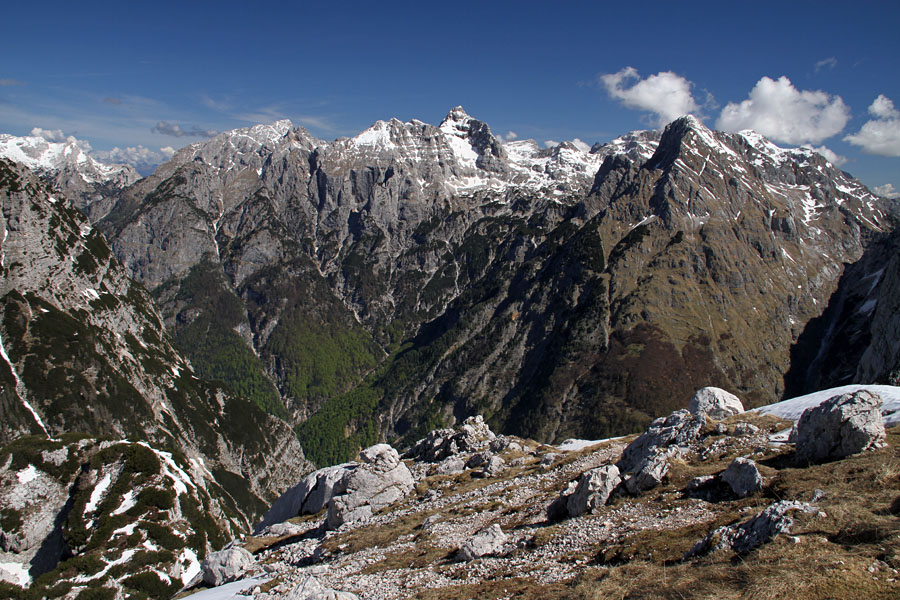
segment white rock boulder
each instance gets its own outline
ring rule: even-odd
[[[885,431],[881,413],[882,401],[879,395],[867,390],[861,390],[834,397],[804,411],[796,425],[796,455],[799,460],[815,463],[844,457],[882,446],[885,438]]]
[[[495,555],[502,549],[508,538],[497,523],[487,528],[480,531],[465,543],[459,552],[459,558],[467,562],[486,556]]]
[[[209,554],[201,565],[204,582],[215,587],[240,579],[246,570],[255,563],[253,555],[242,547],[233,547]]]
[[[716,387],[704,387],[696,392],[689,402],[689,411],[695,415],[705,415],[712,419],[719,420],[744,412],[744,407],[739,398],[727,391]]]

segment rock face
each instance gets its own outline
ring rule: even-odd
[[[740,498],[745,497],[761,490],[763,485],[763,479],[754,461],[741,457],[737,457],[722,474],[722,480],[728,484],[736,495]]]
[[[677,453],[680,448],[684,447],[697,440],[706,421],[705,416],[692,414],[686,410],[682,409],[674,412],[666,418],[659,418],[652,422],[649,428],[625,449],[620,460],[617,465],[621,471],[626,473],[641,469],[651,464],[661,452],[673,451]]]
[[[482,557],[495,555],[502,549],[508,538],[497,523],[487,528],[480,531],[463,545],[459,552],[459,558],[464,561],[469,562]]]
[[[859,260],[867,241],[891,229],[889,204],[810,150],[782,150],[758,135],[714,133],[689,116],[671,123],[663,132],[637,134],[587,152],[566,144],[544,151],[531,142],[499,143],[485,124],[456,108],[436,127],[420,122],[380,121],[356,137],[326,143],[285,122],[230,132],[180,151],[154,174],[131,187],[99,226],[112,237],[116,254],[132,275],[153,290],[167,321],[191,351],[191,361],[231,378],[234,388],[253,386],[283,409],[320,466],[346,461],[355,449],[398,434],[407,444],[422,437],[428,424],[456,422],[481,411],[496,430],[551,441],[572,437],[606,437],[637,429],[680,406],[701,386],[714,385],[738,391],[749,405],[780,398],[794,341],[829,301],[845,264]],[[247,367],[237,374],[218,363],[211,346],[243,351]],[[235,306],[227,314],[191,292],[199,287]]]
[[[721,420],[743,412],[744,408],[739,398],[728,392],[719,388],[713,387],[706,387],[697,391],[691,399],[689,405],[689,410],[692,414],[699,415],[704,415],[716,420]]]
[[[794,523],[789,513],[798,510],[806,512],[816,512],[816,509],[808,504],[794,501],[782,501],[771,505],[759,514],[747,521],[739,524],[721,527],[715,530],[697,544],[686,554],[685,559],[719,550],[731,550],[740,554],[746,553],[771,540],[779,534],[789,532]]]
[[[798,340],[786,382],[788,388],[786,397],[796,397],[824,389],[857,383],[900,385],[900,291],[900,230],[880,235],[868,246],[861,259],[847,267],[824,313],[809,323]]]
[[[618,468],[614,465],[607,465],[584,472],[579,478],[575,490],[567,497],[566,506],[569,515],[574,517],[591,512],[601,506],[605,505],[612,492],[621,482]]]
[[[173,342],[149,294],[126,273],[99,231],[91,227],[83,216],[24,169],[0,159],[0,227],[3,231],[0,247],[0,349],[0,408],[0,444],[23,434],[36,434],[47,438],[78,430],[96,436],[143,440],[156,447],[173,447],[192,460],[193,476],[216,483],[242,501],[235,511],[248,521],[310,466],[291,429],[282,421],[264,413],[249,402],[199,378]]]
[[[100,163],[85,151],[84,144],[72,137],[63,142],[51,142],[39,136],[18,137],[0,133],[0,157],[24,165],[40,176],[43,181],[69,198],[76,207],[94,222],[106,215],[118,199],[122,190],[140,179],[138,172],[129,165]]]
[[[804,411],[796,425],[796,456],[800,461],[817,462],[841,458],[881,446],[885,438],[885,432],[881,412],[882,401],[878,395],[866,390],[834,397],[817,406]]]
[[[74,596],[83,588],[107,587],[127,596],[128,580],[137,574],[172,595],[198,578],[201,571],[200,559],[245,529],[234,509],[234,501],[201,475],[186,457],[156,449],[144,443],[102,441],[82,435],[68,434],[52,441],[40,436],[23,437],[0,450],[0,505],[3,517],[0,539],[4,569],[15,573],[19,585],[34,581],[42,574],[44,582],[72,586]],[[118,560],[159,545],[164,538],[167,551],[143,554],[140,561]],[[48,596],[43,588],[31,590],[35,597]]]
[[[245,571],[255,562],[253,556],[245,549],[238,547],[234,547],[210,554],[202,563],[203,581],[211,586],[217,586],[240,579]]]

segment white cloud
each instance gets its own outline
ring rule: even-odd
[[[506,133],[506,134],[497,136],[501,143],[506,142],[510,142],[515,140],[519,137],[517,133],[511,130]]]
[[[157,152],[140,145],[136,147],[129,147],[123,148],[115,147],[109,151],[99,151],[92,153],[93,157],[102,162],[110,164],[119,164],[123,163],[136,167],[145,168],[155,166],[171,158],[175,151],[172,147],[163,147]]]
[[[836,153],[830,149],[823,145],[823,146],[814,147],[810,146],[811,149],[819,154],[835,166],[841,166],[847,163],[848,159],[845,157]]]
[[[884,197],[893,199],[900,198],[900,192],[894,188],[893,184],[888,183],[883,185],[874,187],[873,191],[877,194]]]
[[[572,144],[576,146],[580,150],[584,152],[590,152],[591,146],[580,139],[576,138],[572,140]]]
[[[544,143],[544,147],[547,148],[552,148],[561,144],[557,141],[553,140],[545,140]]]
[[[691,92],[692,82],[670,71],[661,72],[641,79],[636,69],[629,66],[616,73],[601,75],[599,79],[606,89],[609,96],[622,102],[626,107],[656,114],[656,124],[661,126],[681,116],[697,111],[699,107]]]
[[[893,102],[884,95],[879,95],[870,106],[868,112],[877,118],[867,121],[858,132],[844,137],[844,141],[859,146],[867,153],[885,156],[900,156],[900,112],[894,106]]]
[[[218,132],[214,130],[204,130],[195,126],[186,130],[180,125],[176,123],[169,123],[165,121],[158,121],[156,125],[151,129],[152,132],[177,137],[188,137],[211,138],[217,136]]]
[[[716,125],[718,129],[732,132],[747,129],[751,129],[774,140],[791,144],[818,143],[842,131],[850,117],[849,109],[839,96],[832,96],[822,91],[798,91],[787,77],[783,76],[776,80],[766,77],[760,79],[750,93],[748,99],[738,104],[729,102],[722,111]]]
[[[37,127],[35,127],[31,130],[30,135],[36,137],[40,137],[49,142],[62,143],[66,141],[66,137],[61,129],[51,130],[44,129]]]
[[[881,94],[873,102],[868,111],[874,116],[878,118],[889,119],[896,119],[900,118],[900,113],[895,108],[892,100]]]
[[[818,72],[826,68],[831,69],[835,68],[837,65],[837,61],[835,57],[830,57],[819,61],[815,63],[815,71]]]

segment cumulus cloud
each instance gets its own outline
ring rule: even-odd
[[[578,138],[572,139],[572,144],[576,146],[580,150],[584,152],[590,152],[591,146],[585,142]]]
[[[30,135],[36,137],[40,137],[49,142],[61,143],[66,141],[66,137],[61,129],[51,130],[44,129],[37,127],[35,127],[31,130]]]
[[[110,164],[128,164],[134,167],[140,172],[146,173],[161,163],[171,158],[175,151],[173,148],[167,146],[159,149],[159,151],[154,151],[139,144],[137,147],[129,147],[123,148],[115,147],[108,151],[99,151],[92,153],[93,157],[102,162]]]
[[[544,147],[547,148],[552,148],[558,146],[560,143],[558,141],[552,140],[545,140],[544,143]]]
[[[787,77],[783,76],[776,80],[766,77],[760,79],[750,93],[748,99],[738,103],[729,103],[723,108],[716,125],[718,129],[729,131],[751,129],[772,139],[790,144],[817,143],[841,132],[850,118],[850,112],[841,97],[830,95],[822,91],[798,91]]]
[[[874,187],[873,191],[877,194],[884,197],[893,199],[900,198],[900,192],[898,192],[892,184],[888,183],[883,185]]]
[[[810,146],[811,149],[819,154],[835,166],[842,166],[848,162],[847,158],[834,152],[830,149],[823,145],[816,147]]]
[[[830,57],[819,61],[815,63],[815,71],[818,72],[824,69],[832,69],[836,67],[837,61],[835,57]]]
[[[506,142],[510,142],[515,140],[519,137],[517,133],[511,130],[506,133],[506,134],[497,136],[501,143]]]
[[[868,108],[869,113],[875,117],[864,124],[859,132],[844,137],[844,141],[859,146],[867,153],[885,156],[900,156],[900,112],[894,106],[893,102],[884,95],[879,95]]]
[[[175,137],[190,137],[211,138],[217,136],[218,132],[214,130],[204,130],[194,126],[189,129],[184,129],[181,125],[174,123],[169,123],[165,121],[158,121],[156,125],[150,130],[154,133],[158,133]]]
[[[635,68],[629,66],[616,73],[601,75],[599,80],[611,98],[618,100],[627,107],[656,114],[656,123],[661,126],[681,116],[697,111],[699,107],[694,99],[691,91],[692,83],[686,79],[670,71],[661,72],[642,79]]]

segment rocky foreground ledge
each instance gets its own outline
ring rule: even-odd
[[[709,387],[697,393],[689,408],[653,422],[645,433],[628,438],[553,447],[522,439],[494,435],[480,417],[470,419],[458,428],[433,431],[402,457],[386,444],[364,450],[358,462],[323,469],[307,477],[275,504],[256,534],[236,541],[204,561],[205,586],[233,581],[232,588],[247,597],[292,599],[709,597],[894,598],[900,595],[900,471],[899,432],[883,428],[879,395],[864,390],[838,396],[806,411],[797,423],[744,410],[737,397]],[[196,596],[230,597],[213,588]]]

